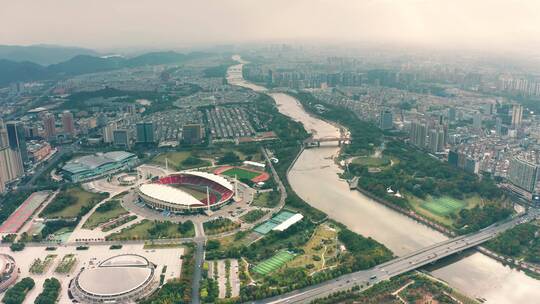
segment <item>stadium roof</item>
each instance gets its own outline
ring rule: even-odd
[[[115,256],[104,261],[98,266],[103,267],[110,267],[131,266],[147,266],[149,265],[149,261],[145,258],[141,256],[131,254],[127,254],[125,255]]]
[[[128,152],[120,151],[115,151],[102,154],[88,155],[83,156],[70,161],[61,169],[73,173],[77,173],[95,169],[106,164],[111,163],[118,162],[134,156],[134,154]]]
[[[139,187],[139,190],[142,194],[161,201],[168,203],[177,205],[192,206],[200,206],[204,204],[191,195],[185,192],[180,189],[170,186],[162,184],[152,184],[144,184]]]
[[[78,282],[81,288],[86,292],[94,295],[105,296],[113,296],[130,292],[142,286],[152,274],[152,269],[148,267],[99,267],[86,269],[81,273],[78,279]]]
[[[215,182],[228,189],[232,191],[233,187],[229,181],[223,177],[210,173],[198,171],[183,171],[179,173],[197,176],[205,178]]]

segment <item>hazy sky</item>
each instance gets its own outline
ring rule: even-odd
[[[540,0],[379,0],[195,0],[191,1],[173,0],[0,0],[0,44],[35,44],[42,43],[68,45],[104,49],[137,47],[150,48],[171,48],[213,44],[255,42],[306,42],[313,41],[365,43],[376,42],[454,48],[471,48],[491,50],[523,50],[534,52],[540,45]]]

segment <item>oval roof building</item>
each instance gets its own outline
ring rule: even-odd
[[[94,267],[83,268],[71,283],[70,290],[74,298],[80,302],[85,303],[134,303],[150,294],[158,287],[155,271],[155,266],[142,256],[131,254],[126,254],[113,257],[106,260]]]

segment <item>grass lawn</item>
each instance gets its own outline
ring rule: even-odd
[[[83,228],[88,229],[93,229],[104,223],[105,223],[115,218],[117,218],[128,213],[128,211],[123,208],[119,200],[112,200],[100,205],[95,211],[88,219],[83,225]],[[110,209],[104,211],[100,211],[100,207],[106,204],[110,205]]]
[[[165,222],[160,223],[148,220],[144,220],[139,223],[132,225],[121,230],[120,232],[112,234],[106,237],[107,240],[126,240],[172,238],[177,238],[190,237],[194,236],[194,228],[191,224],[191,229],[184,233],[180,233],[179,228],[180,224]]]
[[[183,151],[179,152],[169,152],[160,154],[152,159],[151,163],[157,164],[165,167],[165,159],[167,159],[169,168],[174,168],[178,170],[189,169],[193,168],[209,166],[210,162],[203,160],[201,163],[190,165],[183,164],[183,162],[191,156],[195,156],[189,151]]]
[[[227,218],[221,218],[217,219],[214,219],[203,223],[203,227],[206,234],[209,235],[213,235],[233,230],[240,227],[240,223],[236,222],[234,222],[231,220]]]
[[[90,209],[102,200],[106,198],[107,195],[89,192],[79,187],[72,187],[67,189],[62,193],[52,202],[46,207],[41,214],[49,218],[73,218],[78,216],[82,208],[86,208]],[[71,197],[74,198],[74,203],[66,205],[58,209],[60,210],[50,211],[53,204],[54,205],[61,196]]]
[[[273,208],[277,206],[279,202],[279,193],[276,191],[269,191],[271,192],[267,192],[257,193],[254,199],[253,206],[263,207],[268,208]]]
[[[278,269],[290,260],[294,259],[294,255],[286,251],[281,251],[269,259],[268,259],[260,263],[252,269],[254,272],[263,275],[270,273]]]
[[[431,212],[441,216],[446,216],[450,214],[454,213],[460,210],[466,206],[466,203],[462,201],[454,199],[450,197],[440,197],[433,199],[427,200],[421,207],[426,209]]]
[[[311,272],[317,271],[329,266],[335,265],[337,261],[336,257],[338,253],[337,230],[324,224],[318,226],[310,240],[301,248],[304,250],[304,254],[296,256],[293,260],[287,263],[287,267],[301,267],[307,269]],[[309,268],[305,266],[312,264],[314,266]],[[315,256],[319,258],[314,259]]]
[[[252,210],[241,216],[241,218],[244,222],[251,223],[252,223],[258,220],[268,213],[270,211],[265,210],[256,209]]]
[[[430,197],[424,200],[414,197],[406,196],[413,209],[420,214],[426,217],[434,220],[449,227],[452,227],[453,223],[452,215],[457,213],[464,208],[470,209],[481,203],[481,198],[477,196],[470,197],[464,200],[459,200],[446,196],[435,198]]]
[[[355,164],[362,165],[370,167],[384,167],[390,165],[390,158],[385,156],[379,157],[363,156],[361,156],[354,159],[353,159],[352,163]]]
[[[222,173],[223,174],[231,177],[235,177],[235,176],[239,179],[248,179],[250,180],[260,175],[261,173],[243,169],[242,168],[234,167]]]

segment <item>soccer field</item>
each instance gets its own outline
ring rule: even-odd
[[[247,170],[240,168],[234,167],[222,173],[223,174],[231,177],[235,177],[235,176],[239,179],[248,179],[250,180],[260,175],[262,173]]]
[[[278,269],[286,263],[294,258],[294,255],[290,253],[285,251],[282,251],[277,254],[271,258],[268,259],[262,262],[253,268],[253,271],[259,274],[264,275],[265,275]]]
[[[431,199],[422,204],[421,207],[433,213],[441,216],[445,216],[454,213],[459,210],[465,207],[466,203],[465,202],[448,197],[441,197],[439,198]]]

